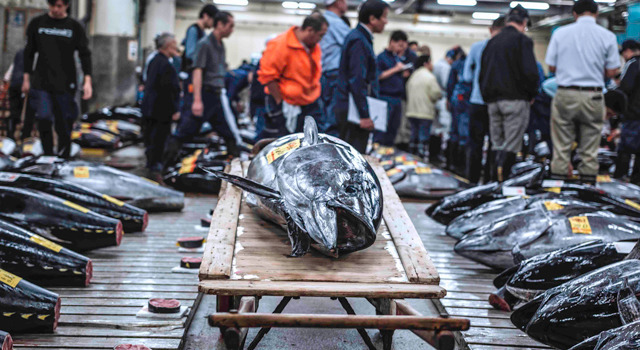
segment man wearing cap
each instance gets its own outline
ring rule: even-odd
[[[625,94],[628,101],[627,107],[622,113],[622,124],[620,136],[620,141],[617,152],[616,168],[614,177],[621,178],[628,174],[629,166],[632,154],[636,155],[633,169],[630,181],[635,184],[640,184],[640,85],[639,81],[640,75],[640,43],[631,39],[623,42],[622,46],[621,53],[626,62],[623,69],[621,81],[617,90]]]
[[[469,112],[470,119],[469,123],[470,135],[467,151],[467,179],[474,184],[479,182],[482,170],[482,165],[484,138],[489,135],[489,119],[488,108],[482,97],[479,81],[482,54],[489,40],[487,39],[474,43],[471,47],[465,64],[462,78],[465,82],[472,83]],[[491,37],[497,35],[505,25],[505,17],[502,16],[495,20],[489,30]],[[484,170],[484,183],[490,182],[490,172],[492,161],[491,156],[491,147],[489,146],[488,158]]]
[[[323,132],[336,136],[338,135],[337,124],[333,110],[335,103],[334,97],[338,73],[341,52],[344,41],[350,30],[350,28],[343,19],[348,9],[347,0],[325,0],[326,9],[324,16],[329,25],[327,32],[320,42],[320,46],[322,51],[322,69],[321,86],[322,88],[321,97],[323,104],[323,116],[324,120],[320,127]]]
[[[553,99],[551,121],[551,136],[554,149],[551,165],[552,177],[559,179],[565,179],[569,176],[571,147],[573,142],[578,140],[578,153],[582,161],[578,168],[581,181],[594,182],[599,168],[597,155],[605,110],[603,91],[606,77],[615,77],[620,66],[620,59],[615,35],[596,23],[598,4],[593,0],[578,0],[573,7],[573,12],[576,22],[557,29],[552,35],[546,57],[546,62],[551,72],[555,72],[558,85],[558,91]]]
[[[521,149],[523,136],[529,123],[530,105],[537,94],[539,82],[539,75],[533,48],[533,41],[523,33],[529,23],[529,15],[527,10],[518,5],[510,11],[505,20],[506,25],[497,35],[490,39],[485,48],[482,55],[479,80],[482,96],[488,107],[490,123],[490,134],[495,160],[492,177],[500,181],[506,180],[516,159],[516,155]]]
[[[304,116],[312,116],[319,125],[322,111],[319,101],[321,90],[320,80],[321,76],[321,49],[318,44],[328,30],[328,22],[321,14],[316,13],[306,17],[301,26],[294,26],[268,43],[261,59],[258,74],[258,81],[266,86],[265,91],[268,95],[266,106],[266,124],[265,129],[273,130],[269,137],[279,137],[290,133],[303,131]]]

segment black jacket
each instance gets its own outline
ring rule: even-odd
[[[155,119],[159,121],[170,122],[173,114],[178,111],[178,105],[180,93],[180,87],[177,72],[169,60],[164,54],[158,53],[149,64],[142,106],[142,113],[147,118]]]
[[[640,56],[636,56],[629,60],[626,65],[627,66],[618,89],[625,93],[628,98],[628,105],[626,110],[623,115],[625,120],[640,120]]]
[[[506,26],[502,31],[488,42],[482,54],[480,75],[479,80],[481,91],[484,101],[488,103],[500,100],[532,100],[537,94],[539,82],[539,75],[533,48],[533,41],[512,26]]]

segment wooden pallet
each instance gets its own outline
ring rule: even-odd
[[[383,222],[380,226],[375,244],[369,248],[335,259],[329,258],[313,251],[300,258],[289,258],[290,244],[286,234],[282,229],[259,218],[246,205],[240,189],[223,184],[218,204],[214,213],[200,274],[200,291],[218,296],[218,313],[210,317],[210,324],[221,327],[228,348],[242,348],[248,327],[264,327],[249,348],[255,347],[261,338],[272,327],[324,327],[331,323],[332,328],[357,328],[371,349],[372,345],[363,329],[369,327],[382,329],[385,348],[390,348],[393,329],[411,329],[422,338],[440,348],[453,348],[453,337],[450,331],[468,329],[468,321],[464,319],[446,319],[422,317],[404,302],[402,298],[416,298],[427,299],[444,297],[446,292],[439,284],[440,278],[411,221],[383,169],[375,162],[374,169],[381,183],[384,197]],[[280,314],[290,299],[309,296],[337,298],[350,316],[339,317],[335,315],[276,315],[256,313],[260,296],[282,296],[283,300],[275,313]],[[391,316],[355,316],[345,297],[366,297],[376,308],[378,314]],[[247,165],[234,160],[228,173],[241,176],[246,170]],[[229,314],[230,310],[238,310],[238,314]]]
[[[143,344],[154,350],[178,350],[185,330],[186,317],[172,320],[159,320],[135,317],[137,313],[150,297],[176,298],[185,306],[192,307],[197,298],[197,274],[172,274],[171,269],[179,264],[180,259],[185,256],[198,257],[198,253],[191,254],[178,252],[176,241],[179,237],[193,236],[194,226],[198,224],[201,216],[209,211],[215,196],[190,196],[185,198],[185,209],[180,213],[151,214],[147,230],[143,233],[125,234],[121,246],[98,250],[85,254],[93,260],[94,273],[91,285],[86,288],[50,288],[62,298],[61,316],[57,330],[51,334],[13,335],[16,349],[46,348],[51,349],[112,349],[116,345],[124,343]]]

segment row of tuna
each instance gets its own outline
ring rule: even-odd
[[[491,294],[489,301],[494,307],[506,311],[516,310],[511,315],[512,323],[538,341],[562,349],[638,349],[640,342],[640,302],[636,297],[640,292],[640,247],[634,246],[640,239],[640,206],[636,201],[640,188],[601,176],[596,186],[545,180],[542,167],[533,166],[501,184],[492,183],[472,188],[442,199],[426,210],[428,215],[447,226],[446,233],[459,240],[454,247],[456,253],[493,268],[505,270],[493,280],[498,292]]]

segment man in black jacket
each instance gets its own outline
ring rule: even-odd
[[[174,35],[167,33],[162,33],[156,37],[155,42],[158,53],[149,64],[142,108],[144,119],[144,140],[146,148],[147,167],[154,180],[160,182],[162,167],[162,157],[167,139],[171,133],[171,120],[177,120],[179,116],[178,108],[180,93],[180,89],[177,72],[168,59],[178,55],[177,45]]]
[[[503,181],[508,177],[511,168],[515,161],[517,152],[521,149],[523,135],[528,125],[530,105],[537,93],[539,82],[539,75],[533,48],[533,41],[523,34],[529,22],[528,11],[519,5],[509,12],[506,19],[506,27],[488,42],[482,54],[481,67],[479,81],[483,99],[487,103],[490,120],[490,133],[493,152],[495,152],[495,165],[492,171],[494,180]]]
[[[69,158],[70,152],[72,126],[79,111],[74,99],[77,86],[76,66],[74,53],[78,51],[82,69],[84,73],[83,96],[84,101],[90,99],[92,95],[91,74],[92,74],[91,53],[88,46],[88,39],[84,29],[79,22],[69,17],[67,13],[70,0],[47,0],[49,7],[49,12],[33,19],[27,27],[27,43],[24,54],[24,78],[22,90],[24,94],[29,93],[29,98],[36,113],[36,118],[45,155],[54,155],[52,125],[55,124],[58,141],[58,152],[61,157]],[[36,52],[38,55],[37,66],[32,69]]]
[[[11,68],[9,91],[8,90],[9,100],[10,116],[8,128],[8,136],[13,139],[18,125],[23,123],[20,140],[23,140],[31,135],[33,127],[34,112],[29,103],[25,107],[25,96],[22,92],[22,88],[24,77],[24,49],[20,49],[16,54]],[[25,111],[24,120],[22,120],[22,116],[23,106]]]
[[[633,183],[640,184],[640,84],[639,80],[640,76],[640,43],[631,39],[623,42],[621,53],[626,61],[623,71],[624,72],[618,90],[623,92],[628,98],[628,105],[626,109],[623,113],[620,140],[618,147],[618,155],[614,177],[621,178],[628,174],[630,159],[632,154],[636,155],[633,169],[630,180]]]

